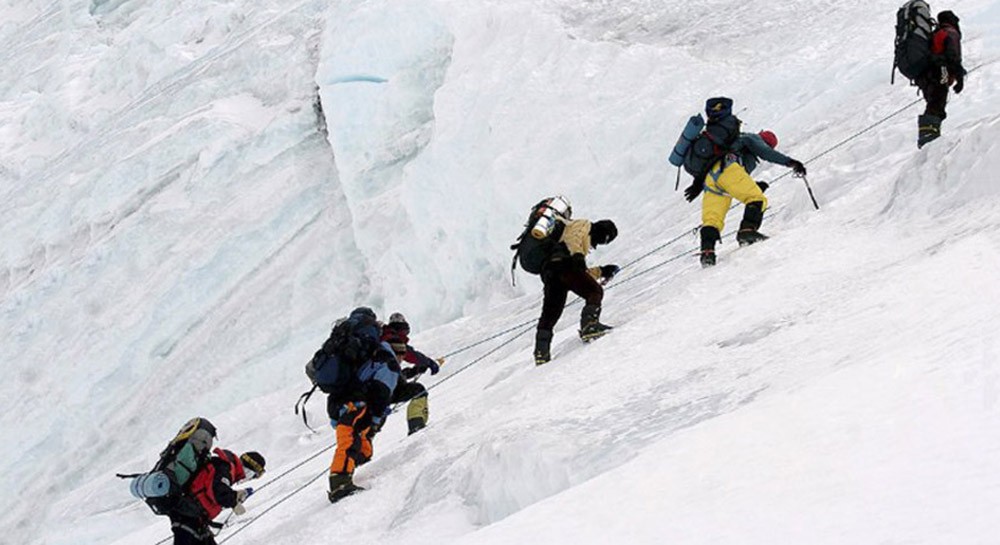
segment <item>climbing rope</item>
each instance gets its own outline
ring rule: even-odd
[[[509,345],[529,331],[537,320],[533,319],[521,323],[448,353],[444,357],[449,358],[513,332],[518,332],[516,334],[431,386],[427,387],[428,391],[444,383]],[[806,164],[813,162],[867,133],[922,101],[920,97],[871,124],[804,162]],[[250,519],[223,539],[218,542],[222,545],[237,535],[244,529],[325,475],[328,471],[324,470],[304,484],[287,494],[264,510]],[[613,289],[632,281],[670,263],[690,255],[698,249],[694,248],[676,254],[647,268],[631,274],[626,278],[607,286],[606,289]],[[684,232],[650,250],[622,266],[622,270],[630,268],[640,261],[653,255],[674,244],[697,231],[696,228]],[[328,445],[282,473],[257,489],[261,490],[291,473],[331,449],[336,445]],[[970,73],[1000,60],[999,57],[980,64],[967,72]],[[782,210],[784,206],[769,209],[767,217],[772,217]],[[583,301],[579,297],[563,307],[568,308]],[[789,171],[773,179],[771,184],[793,173]],[[172,539],[168,537],[160,541],[155,545],[161,545]],[[732,235],[736,231],[730,230],[722,236]]]
[[[250,519],[245,523],[241,525],[230,534],[219,541],[220,545],[228,541],[240,533],[244,529],[289,499],[303,490],[322,477],[327,474],[326,469],[314,477],[310,479],[304,484],[284,496],[276,502]]]

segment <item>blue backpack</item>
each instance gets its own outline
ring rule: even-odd
[[[301,406],[303,421],[309,429],[305,405],[317,388],[337,399],[342,399],[361,388],[357,376],[359,368],[372,358],[380,346],[380,336],[381,328],[374,311],[366,307],[358,307],[346,318],[337,321],[329,337],[305,367],[306,373],[313,385],[311,389],[301,395],[295,406],[295,413],[298,414]]]
[[[380,328],[374,312],[368,307],[358,307],[348,317],[337,322],[328,338],[306,366],[306,373],[314,385],[327,394],[339,395],[345,393],[351,387],[358,368],[370,358],[379,345]]]

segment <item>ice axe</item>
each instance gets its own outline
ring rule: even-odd
[[[816,210],[820,210],[818,204],[814,196],[813,190],[811,188],[805,175],[799,176],[803,181],[808,192],[810,198]]]

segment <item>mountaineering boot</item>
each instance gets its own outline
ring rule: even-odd
[[[928,143],[934,140],[940,136],[940,129],[943,118],[928,114],[918,116],[918,139],[917,144],[919,149]]]
[[[595,340],[610,332],[614,328],[599,321],[602,306],[598,305],[589,304],[584,306],[581,313],[581,328],[579,331],[580,338],[586,342]]]
[[[542,365],[549,362],[551,359],[550,349],[553,333],[551,330],[547,330],[537,329],[536,334],[534,356],[536,365]]]
[[[426,427],[429,415],[428,404],[428,398],[426,393],[412,399],[407,406],[408,435],[411,435]]]
[[[737,234],[737,241],[740,246],[745,246],[768,239],[766,235],[761,234],[758,230],[761,224],[763,216],[763,203],[758,201],[745,204],[744,216]]]
[[[330,491],[328,493],[328,498],[331,503],[335,503],[340,500],[356,492],[364,489],[354,484],[352,478],[352,474],[342,473],[331,473],[329,476]]]
[[[716,263],[715,244],[720,238],[718,229],[710,226],[703,226],[700,231],[701,241],[700,262],[703,268],[714,266]]]

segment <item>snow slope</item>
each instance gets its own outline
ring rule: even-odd
[[[774,543],[992,543],[999,529],[998,339],[992,334],[1000,259],[997,171],[1000,116],[995,110],[998,4],[975,0],[950,5],[962,18],[969,77],[964,94],[952,99],[942,138],[918,153],[914,145],[916,105],[807,165],[822,210],[814,211],[800,182],[763,167],[758,177],[774,181],[764,245],[737,251],[727,237],[716,269],[701,271],[690,256],[699,211],[676,194],[666,156],[684,121],[712,94],[732,95],[749,129],[771,128],[784,151],[804,161],[819,155],[917,99],[909,87],[887,85],[894,5],[873,10],[869,3],[657,2],[503,1],[185,2],[67,1],[4,5],[0,148],[5,236],[0,248],[1,420],[8,440],[1,447],[0,543],[154,543],[170,534],[166,524],[133,499],[112,472],[145,469],[174,430],[193,413],[212,418],[229,448],[262,450],[271,468],[247,515],[218,538],[235,543],[512,543]],[[369,491],[331,508],[322,490],[332,431],[309,434],[289,408],[306,384],[300,369],[334,318],[358,303],[411,316],[417,347],[433,355],[454,353],[440,376],[430,377],[432,425],[409,438],[398,415],[376,441],[376,459],[356,475]],[[622,236],[593,258],[628,265],[606,296],[605,317],[617,332],[585,347],[575,337],[577,306],[567,308],[548,367],[530,365],[530,322],[539,312],[539,283],[524,274],[510,287],[507,249],[531,204],[552,193],[567,194],[578,217],[616,219]],[[460,349],[523,322],[529,325],[466,351]],[[312,402],[312,421],[322,422],[322,402]]]

